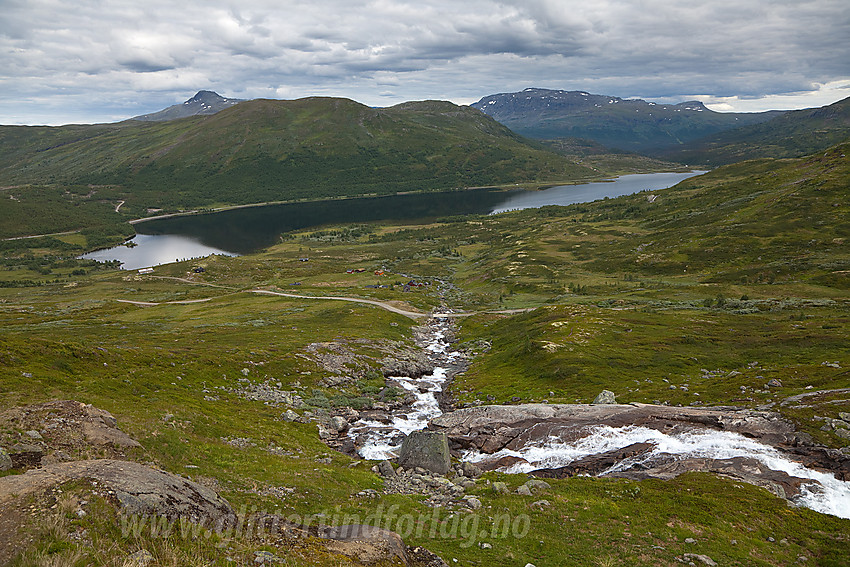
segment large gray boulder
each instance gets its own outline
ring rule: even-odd
[[[0,508],[5,503],[19,497],[42,492],[46,489],[74,480],[89,479],[97,481],[99,485],[114,492],[124,514],[164,516],[174,519],[182,518],[211,527],[215,525],[234,525],[236,516],[229,503],[212,490],[182,477],[133,462],[106,459],[51,464],[38,469],[31,469],[24,474],[0,477]]]
[[[398,459],[399,465],[408,468],[420,467],[437,474],[445,475],[450,469],[450,453],[446,433],[430,431],[414,431],[407,436],[403,442]]]

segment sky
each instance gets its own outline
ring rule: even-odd
[[[440,99],[468,105],[489,94],[518,91],[530,87],[572,90],[659,102],[702,101],[714,110],[748,112],[823,106],[850,96],[850,0],[709,0],[698,2],[663,0],[315,0],[311,2],[283,0],[0,0],[0,125],[115,122],[185,101],[200,90],[212,90],[225,97],[291,99],[309,96],[343,96],[371,106],[388,106],[410,100]]]

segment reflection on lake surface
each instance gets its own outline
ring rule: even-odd
[[[97,251],[85,254],[82,258],[104,261],[118,260],[122,263],[121,268],[130,270],[159,265],[182,260],[204,257],[214,254],[233,255],[237,254],[208,246],[194,239],[185,236],[173,235],[158,236],[139,234],[131,240],[138,245],[133,247],[121,246]]]
[[[120,246],[87,254],[82,257],[103,261],[118,260],[124,269],[134,269],[216,254],[235,255],[249,253],[277,243],[282,233],[321,225],[381,221],[425,220],[464,214],[484,214],[551,205],[567,205],[669,187],[700,172],[626,175],[610,182],[562,186],[536,191],[484,189],[360,198],[239,208],[213,213],[158,219],[136,224],[135,247]]]
[[[539,191],[525,191],[513,194],[495,208],[493,213],[552,205],[567,205],[632,194],[644,191],[652,191],[671,187],[688,178],[705,172],[699,171],[684,173],[661,173],[624,175],[611,182],[593,183],[554,187]]]

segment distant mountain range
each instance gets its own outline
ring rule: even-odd
[[[722,165],[755,158],[784,158],[804,156],[827,148],[850,139],[850,97],[824,107],[786,112],[766,122],[745,126],[716,134],[656,153],[656,156],[691,164]]]
[[[539,139],[578,138],[591,140],[612,148],[642,153],[650,153],[686,143],[718,132],[767,121],[782,114],[782,110],[759,113],[720,113],[709,110],[701,102],[691,101],[674,104],[658,104],[638,99],[628,99],[585,92],[529,88],[520,92],[489,95],[472,105],[521,135]]]
[[[201,90],[194,96],[181,104],[174,105],[160,111],[135,117],[131,120],[146,121],[168,121],[191,116],[202,115],[211,115],[243,101],[243,99],[237,99],[225,98],[212,91]]]

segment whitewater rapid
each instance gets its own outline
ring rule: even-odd
[[[568,444],[555,436],[540,442],[531,442],[519,450],[504,449],[490,455],[468,450],[461,458],[472,462],[490,461],[505,457],[516,457],[524,460],[498,470],[508,473],[526,473],[537,469],[562,467],[582,458],[623,448],[636,443],[650,443],[655,447],[646,453],[625,459],[600,474],[601,476],[657,462],[670,454],[682,459],[691,458],[726,459],[742,457],[755,459],[771,470],[784,472],[788,475],[813,481],[802,485],[800,495],[793,500],[795,504],[844,518],[850,518],[850,484],[836,479],[833,475],[810,469],[784,456],[779,450],[736,433],[703,429],[671,434],[640,426],[615,427],[601,425],[588,427],[585,436]]]
[[[670,455],[683,459],[690,458],[726,459],[740,457],[755,459],[768,468],[811,481],[802,485],[800,495],[793,500],[795,504],[843,518],[850,518],[850,483],[838,480],[829,474],[810,469],[789,459],[779,450],[736,433],[703,429],[671,434],[640,426],[615,427],[600,425],[586,428],[586,435],[569,443],[553,436],[541,442],[530,442],[519,450],[504,449],[494,454],[467,451],[461,455],[461,460],[473,462],[491,461],[504,457],[517,457],[524,460],[498,470],[508,473],[526,473],[536,469],[562,467],[584,457],[624,448],[632,444],[646,442],[655,446],[650,451],[621,461],[600,475],[610,474],[653,462]],[[443,414],[437,396],[441,393],[448,378],[449,368],[461,354],[451,350],[447,338],[451,324],[449,318],[437,318],[430,324],[431,334],[423,346],[434,365],[433,372],[420,378],[398,376],[388,378],[413,394],[415,400],[411,407],[398,410],[388,423],[361,419],[352,424],[348,434],[360,447],[358,453],[366,460],[394,459],[404,437],[411,432],[426,428],[430,420]]]
[[[393,381],[405,390],[413,394],[415,400],[411,407],[393,415],[389,423],[362,419],[354,422],[349,429],[348,435],[361,445],[358,454],[365,459],[380,460],[395,458],[403,437],[414,431],[424,429],[430,420],[443,414],[436,396],[443,390],[448,377],[448,368],[461,354],[449,349],[450,344],[446,338],[450,327],[450,321],[446,318],[435,318],[430,327],[433,333],[423,346],[429,358],[435,365],[432,373],[418,378],[402,376],[392,376],[387,379]]]

